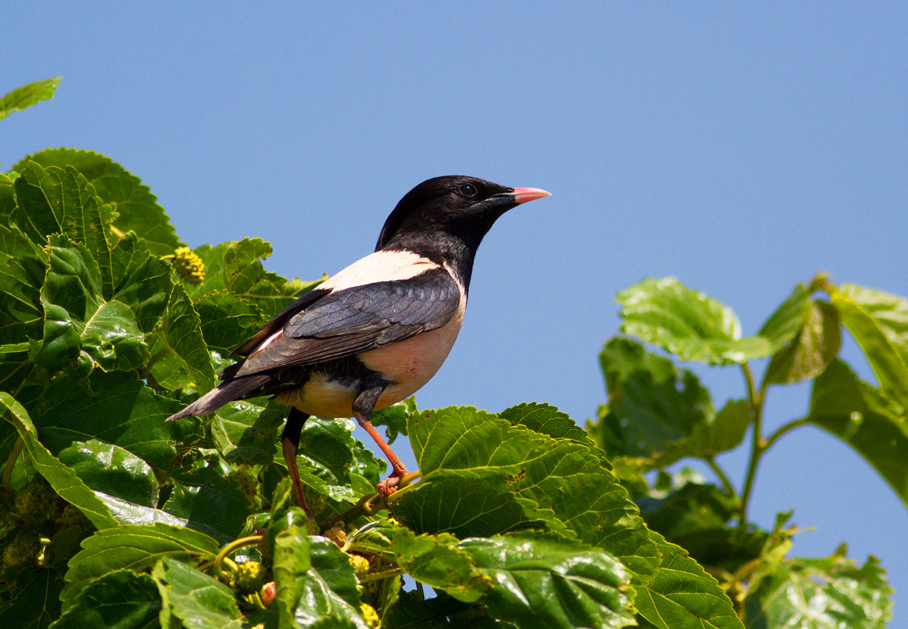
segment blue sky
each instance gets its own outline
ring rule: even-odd
[[[523,206],[502,218],[484,242],[476,263],[466,324],[446,366],[416,397],[421,407],[468,404],[495,411],[526,400],[548,401],[583,423],[605,396],[596,356],[604,340],[618,331],[616,292],[644,278],[671,275],[735,308],[746,334],[754,333],[793,286],[823,270],[836,282],[853,282],[908,296],[908,5],[901,3],[535,3],[497,2],[342,4],[199,2],[162,4],[101,2],[83,3],[5,2],[0,94],[37,79],[63,76],[56,98],[0,122],[0,166],[5,170],[27,153],[58,146],[90,149],[108,155],[148,183],[190,246],[258,236],[274,244],[268,269],[308,280],[338,270],[372,250],[383,220],[406,190],[430,176],[468,173],[511,186],[545,187],[554,197]],[[751,517],[770,528],[776,512],[794,508],[798,525],[817,529],[795,538],[796,555],[827,555],[845,539],[858,562],[871,552],[881,557],[897,590],[894,627],[908,625],[908,514],[896,496],[854,452],[814,428],[792,432],[766,457],[757,480]],[[808,390],[771,390],[766,430],[805,413]],[[739,371],[697,368],[718,403],[743,393]],[[747,459],[743,448],[719,459],[740,488]],[[873,377],[849,342],[843,353],[867,379]]]

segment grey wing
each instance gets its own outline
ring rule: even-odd
[[[374,283],[334,291],[286,319],[281,332],[261,349],[252,352],[231,376],[236,377],[271,371],[282,368],[309,365],[350,356],[408,338],[419,333],[439,328],[449,321],[460,308],[462,289],[450,274],[439,267],[408,279]]]

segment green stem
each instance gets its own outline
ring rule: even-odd
[[[365,583],[385,579],[402,573],[401,568],[393,568],[385,571],[370,573],[358,577],[359,583]]]
[[[2,486],[0,486],[0,495],[8,498],[12,496],[11,477],[15,463],[24,446],[24,442],[20,436],[15,442],[4,467],[2,479]]]
[[[765,450],[769,449],[778,439],[788,432],[794,429],[811,423],[807,418],[802,418],[797,420],[793,420],[785,424],[779,428],[766,439],[765,446],[762,448]]]
[[[747,387],[748,399],[751,410],[753,423],[752,446],[746,477],[741,497],[740,509],[739,528],[745,528],[747,523],[747,511],[760,458],[765,448],[762,436],[762,397],[765,392],[765,382],[760,388],[759,393],[755,389],[753,375],[748,364],[744,363],[742,367]]]
[[[737,500],[739,500],[736,490],[725,472],[715,461],[713,456],[709,456],[705,458],[705,460],[721,482],[726,492]]]
[[[223,574],[222,564],[227,564],[231,571],[236,571],[237,565],[227,556],[241,547],[258,543],[263,539],[263,535],[254,535],[252,536],[244,537],[233,541],[223,547],[215,558],[214,563],[214,568],[218,574]]]

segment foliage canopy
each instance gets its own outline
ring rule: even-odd
[[[311,419],[304,428],[299,466],[315,521],[291,504],[287,471],[277,450],[284,410],[264,399],[229,404],[206,419],[163,420],[214,383],[215,374],[230,361],[226,354],[288,303],[322,281],[287,280],[263,268],[270,245],[257,238],[187,249],[146,185],[111,159],[88,151],[49,149],[27,156],[0,177],[0,462],[5,462],[0,490],[6,515],[1,526],[0,625],[23,627],[384,627],[621,627],[637,624],[665,629],[809,626],[883,627],[890,614],[889,588],[876,558],[858,566],[841,549],[826,559],[789,558],[793,530],[783,513],[771,532],[748,523],[747,509],[760,457],[787,432],[804,424],[817,425],[855,448],[908,505],[908,302],[900,297],[853,285],[835,286],[824,276],[797,286],[754,336],[744,338],[733,310],[673,278],[646,280],[619,293],[623,334],[607,341],[600,355],[609,398],[585,430],[551,405],[524,402],[495,414],[467,406],[419,411],[412,399],[379,413],[375,422],[409,438],[420,467],[386,508],[374,506],[375,485],[386,466],[352,437],[352,421]],[[814,382],[806,414],[765,437],[762,430],[764,400],[772,388],[806,380]],[[716,408],[706,387],[677,361],[694,361],[743,370],[746,387],[741,397]],[[751,461],[740,495],[714,458],[741,444],[751,431]],[[837,356],[843,327],[858,341],[877,377],[879,385],[864,382]],[[52,96],[57,79],[22,87],[0,100],[0,118]],[[687,458],[702,459],[716,471],[718,486],[686,470],[670,474],[665,468]],[[751,360],[769,357],[761,382],[753,378]],[[403,589],[404,574],[419,584]]]

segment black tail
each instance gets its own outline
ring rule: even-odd
[[[188,416],[199,416],[213,412],[227,403],[242,398],[263,385],[270,379],[270,375],[255,375],[238,378],[223,383],[180,411],[167,418],[168,423]]]

